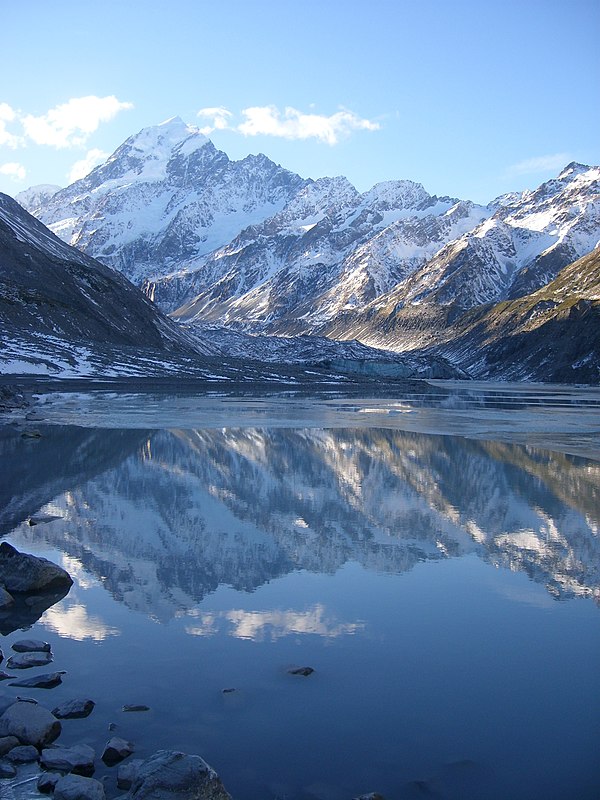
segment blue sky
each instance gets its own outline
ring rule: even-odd
[[[67,184],[137,131],[176,115],[208,131],[214,143],[234,160],[259,151],[306,178],[344,174],[362,191],[382,180],[408,178],[421,182],[428,191],[486,202],[503,192],[535,187],[571,160],[600,164],[600,4],[595,0],[477,0],[368,0],[303,0],[177,0],[29,1],[24,5],[1,0],[0,45],[4,62],[0,84],[0,191],[12,194],[37,183]]]

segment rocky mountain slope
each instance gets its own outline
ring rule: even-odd
[[[407,358],[362,346],[315,339],[298,348],[282,348],[282,340],[266,342],[248,336],[246,349],[237,342],[228,348],[226,332],[189,330],[166,317],[144,294],[119,273],[63,242],[7,195],[0,195],[0,334],[2,338],[0,372],[59,375],[63,377],[151,377],[170,376],[236,383],[250,381],[287,383],[344,380],[344,376],[369,377],[360,372],[363,361],[384,361],[389,379],[422,376],[457,377],[461,376],[442,359]],[[338,361],[337,370],[330,362]]]
[[[300,177],[278,166],[262,155],[250,156],[238,162],[232,162],[195,128],[188,126],[178,117],[159,125],[145,129],[125,141],[105,163],[97,167],[86,177],[57,192],[44,202],[31,191],[17,198],[65,241],[123,273],[137,284],[177,271],[232,239],[247,225],[261,221],[279,211],[304,183]]]

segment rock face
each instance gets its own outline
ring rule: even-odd
[[[71,586],[73,581],[66,571],[46,559],[37,557],[20,552],[7,542],[1,542],[0,547],[0,582],[9,593],[17,592],[24,593],[42,592]]]
[[[186,754],[175,751],[159,751],[141,764],[131,789],[125,797],[129,800],[231,800],[216,772],[199,756]]]
[[[0,718],[0,736],[15,736],[24,744],[34,745],[39,748],[52,742],[61,734],[61,723],[46,709],[36,704],[25,702],[17,701],[6,710]]]
[[[56,784],[54,792],[54,796],[55,800],[105,800],[105,794],[103,784],[94,779],[71,774],[69,774],[60,779]]]

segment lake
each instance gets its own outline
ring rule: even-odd
[[[51,708],[62,700],[90,696],[97,704],[89,719],[64,721],[61,743],[85,742],[101,752],[113,722],[116,734],[134,742],[140,758],[162,748],[198,753],[215,768],[235,800],[341,800],[376,790],[387,798],[454,798],[462,800],[591,800],[600,796],[600,390],[561,387],[437,383],[432,393],[371,399],[325,395],[232,396],[111,391],[44,393],[39,399],[39,419],[0,427],[0,534],[19,549],[50,558],[65,567],[76,581],[67,597],[47,610],[25,635],[51,642],[57,669],[67,670],[60,687],[26,692]],[[4,626],[0,642],[6,656],[23,631]],[[149,712],[123,713],[124,704],[147,704]],[[40,439],[22,438],[23,427],[36,426]],[[306,677],[289,671],[308,665],[315,671]],[[54,518],[30,526],[33,514]],[[115,773],[101,766],[95,776]]]

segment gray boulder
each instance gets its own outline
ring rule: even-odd
[[[105,800],[105,794],[103,785],[101,782],[94,779],[73,774],[69,774],[59,779],[55,785],[54,796],[54,800]]]
[[[36,747],[32,745],[19,745],[10,750],[6,757],[10,761],[14,763],[29,763],[37,761],[39,757],[39,753]]]
[[[1,542],[0,547],[0,582],[9,593],[17,592],[26,593],[38,592],[67,587],[71,586],[73,582],[67,572],[57,565],[48,560],[20,552],[7,542]]]
[[[89,716],[95,706],[95,702],[90,699],[74,699],[76,700],[67,701],[61,704],[52,710],[52,714],[59,719],[84,718]]]
[[[51,652],[26,652],[17,654],[8,658],[6,665],[8,669],[25,669],[40,666],[45,666],[54,660]]]
[[[37,782],[37,788],[39,792],[47,794],[53,792],[58,781],[62,776],[58,773],[45,772],[40,775]]]
[[[11,646],[13,651],[20,653],[43,652],[51,652],[51,647],[49,643],[40,640],[26,639],[15,641]]]
[[[232,800],[216,772],[199,756],[173,751],[159,751],[140,765],[137,776],[129,792],[125,796],[126,800]]]
[[[4,759],[0,759],[0,779],[5,778],[11,778],[15,777],[17,773],[17,769],[15,765],[8,761]]]
[[[133,744],[119,737],[112,737],[107,743],[102,754],[102,761],[108,766],[113,766],[126,758],[133,753],[134,749]]]
[[[138,774],[140,766],[144,763],[143,759],[131,759],[131,760],[119,766],[117,776],[117,787],[122,790],[130,789]]]
[[[83,744],[67,747],[60,746],[44,749],[41,754],[41,764],[44,769],[57,771],[73,773],[86,776],[91,776],[94,771],[95,751],[90,746]]]
[[[4,756],[11,750],[16,747],[20,744],[19,740],[13,736],[4,736],[0,738],[0,757]]]
[[[48,689],[53,688],[62,682],[62,676],[66,671],[59,671],[54,673],[44,673],[31,678],[14,681],[8,685],[12,686],[30,688],[44,688]]]
[[[17,701],[8,708],[0,717],[0,736],[16,736],[22,744],[29,744],[39,748],[52,742],[61,734],[61,723],[46,709],[36,704]]]

